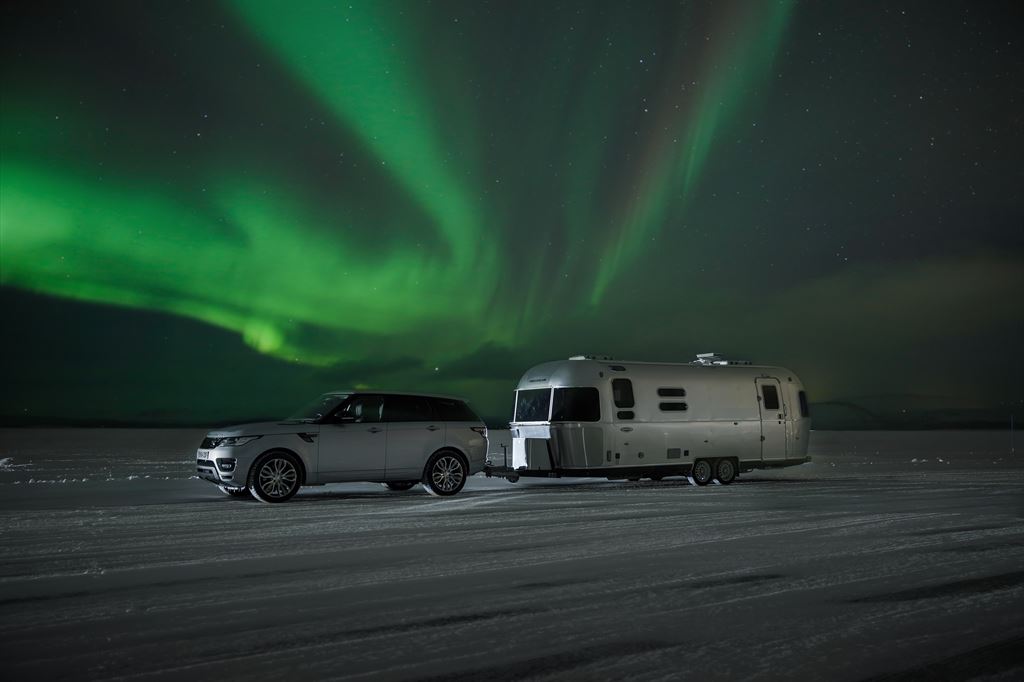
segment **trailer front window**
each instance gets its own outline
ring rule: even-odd
[[[514,418],[515,422],[525,422],[548,421],[551,389],[531,389],[517,391],[516,407]]]
[[[579,388],[558,388],[554,390],[551,419],[552,422],[595,422],[600,420],[600,401],[598,389],[591,387],[583,387]]]

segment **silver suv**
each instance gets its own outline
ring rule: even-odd
[[[248,424],[211,431],[197,450],[197,476],[216,484],[230,496],[251,496],[268,503],[287,501],[301,486],[354,481],[380,482],[393,491],[407,491],[420,482],[434,495],[449,496],[460,492],[468,476],[483,470],[487,449],[487,427],[463,400],[444,396],[374,392],[334,392],[325,394],[287,421]]]

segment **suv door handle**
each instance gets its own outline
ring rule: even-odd
[[[377,433],[382,431],[384,429],[382,429],[378,427],[371,427],[367,430],[372,433]]]
[[[430,431],[435,431],[440,429],[441,428],[435,425],[431,425],[425,428]]]

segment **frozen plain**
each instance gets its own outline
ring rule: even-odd
[[[810,449],[816,461],[793,469],[745,474],[734,486],[691,487],[684,479],[634,483],[591,480],[505,482],[476,476],[456,499],[436,499],[422,492],[392,493],[370,483],[309,488],[284,506],[224,498],[212,485],[191,478],[199,430],[0,430],[0,676],[4,679],[307,679],[352,678],[480,680],[523,679],[887,679],[1024,679],[1024,453],[1011,454],[1008,432],[814,432]]]

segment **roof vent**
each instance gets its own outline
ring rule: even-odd
[[[719,366],[742,365],[750,365],[752,362],[745,360],[729,360],[722,357],[715,353],[701,353],[696,355],[696,360],[690,364],[706,366]]]
[[[610,356],[602,355],[574,355],[569,358],[569,360],[589,360],[610,361],[614,359]]]

